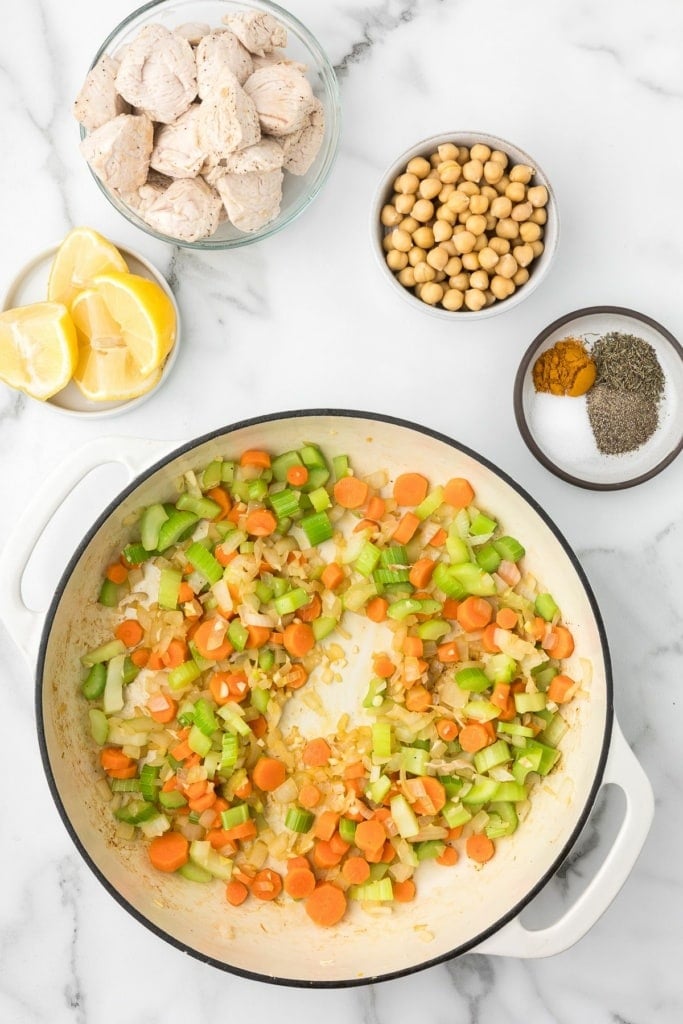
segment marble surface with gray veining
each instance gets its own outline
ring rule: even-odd
[[[0,1020],[5,1024],[191,1024],[213,1020],[402,1024],[417,1020],[443,1024],[671,1024],[683,1019],[683,891],[679,856],[683,845],[683,707],[683,464],[680,460],[644,486],[611,494],[577,490],[546,472],[529,453],[515,429],[511,387],[522,352],[541,327],[571,309],[598,303],[636,307],[683,336],[683,208],[679,194],[683,173],[683,6],[675,0],[574,0],[570,2],[479,0],[291,0],[290,7],[316,34],[339,72],[345,123],[339,159],[326,189],[302,218],[268,241],[228,254],[201,255],[158,244],[129,225],[105,202],[81,158],[70,104],[101,40],[130,9],[130,0],[24,0],[4,5],[0,38],[0,291],[4,292],[23,263],[78,224],[87,224],[143,253],[168,275],[185,324],[178,361],[163,390],[138,410],[108,421],[66,419],[0,385],[0,530],[5,536],[46,474],[84,441],[111,434],[182,441],[243,417],[298,407],[351,407],[411,418],[471,446],[515,477],[553,517],[583,563],[604,617],[614,665],[616,715],[655,789],[656,813],[650,835],[630,877],[608,910],[576,946],[551,958],[526,960],[471,953],[443,966],[381,985],[338,991],[283,990],[224,974],[169,947],[134,920],[106,893],[78,855],[57,815],[41,767],[34,720],[32,671],[0,625]],[[557,189],[562,235],[556,262],[545,283],[518,309],[479,324],[443,323],[406,309],[382,282],[369,249],[369,208],[379,176],[396,155],[419,139],[448,129],[479,129],[508,138],[536,157]],[[537,927],[556,918],[595,873],[619,828],[624,800],[615,786],[601,796],[580,843],[524,917]],[[43,607],[77,540],[125,477],[100,470],[47,536],[24,583],[34,607]]]

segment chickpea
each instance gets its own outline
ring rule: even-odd
[[[449,160],[438,165],[437,169],[439,173],[440,180],[445,184],[457,182],[460,178],[462,173],[462,169],[458,163],[453,160]]]
[[[470,197],[460,189],[457,189],[448,197],[446,206],[457,214],[463,213],[469,209],[470,203]]]
[[[392,236],[393,232],[385,235],[382,240],[382,246],[384,251],[388,252],[394,249],[394,246]]]
[[[413,266],[408,266],[400,271],[397,276],[398,281],[405,287],[409,288],[414,287],[416,283]]]
[[[458,223],[464,226],[471,215],[468,209],[458,215]]]
[[[478,160],[484,163],[490,159],[491,153],[491,149],[486,144],[478,143],[471,147],[470,156],[472,160]]]
[[[442,304],[444,308],[450,311],[456,311],[462,308],[464,301],[464,295],[462,291],[452,288],[450,288],[444,292],[442,299]]]
[[[381,224],[386,227],[396,227],[402,218],[399,212],[393,204],[386,204],[382,209],[380,217]]]
[[[470,311],[479,311],[486,305],[486,298],[484,292],[479,289],[471,288],[465,292],[465,304]]]
[[[438,148],[437,153],[440,162],[453,161],[458,161],[459,157],[459,149],[455,144],[451,143],[440,144]]]
[[[524,268],[528,266],[533,261],[534,255],[533,250],[530,244],[526,243],[525,244],[516,246],[513,248],[512,253],[519,267]]]
[[[442,271],[437,271],[436,273],[435,282],[440,283],[445,280],[447,275]]]
[[[478,256],[481,267],[488,271],[492,269],[496,264],[500,257],[488,244],[486,247],[479,252]]]
[[[386,261],[391,270],[395,272],[403,270],[408,265],[408,253],[394,249],[387,254]]]
[[[471,159],[462,167],[462,173],[464,178],[469,181],[477,183],[480,181],[483,175],[483,164],[481,160],[477,159]]]
[[[503,167],[503,169],[507,168],[509,162],[509,158],[502,151],[494,150],[491,154],[489,160],[498,163]]]
[[[444,270],[448,277],[454,277],[460,273],[462,269],[462,262],[460,258],[452,255],[448,262],[444,268]]]
[[[477,215],[485,214],[489,206],[489,197],[482,194],[476,194],[470,197],[469,208],[471,213]]]
[[[464,181],[459,185],[459,189],[470,197],[474,195],[479,194],[480,191],[478,186],[475,182],[471,181]]]
[[[525,199],[526,193],[525,186],[520,182],[511,180],[505,190],[505,195],[515,203],[521,202]]]
[[[425,261],[421,261],[414,266],[414,273],[416,282],[423,284],[430,281],[433,281],[436,275],[436,270]]]
[[[442,247],[448,252],[450,257],[457,257],[457,252],[451,236],[451,238],[441,243]]]
[[[516,221],[515,221],[510,218],[504,218],[499,220],[496,226],[496,233],[499,237],[507,239],[513,239],[517,238],[520,232],[520,228]]]
[[[441,190],[442,185],[439,176],[435,177],[429,177],[421,180],[418,190],[418,194],[424,199],[431,200],[437,196]]]
[[[536,185],[529,189],[527,194],[527,198],[534,208],[539,208],[543,207],[547,204],[549,197],[547,188],[543,185]]]
[[[448,183],[443,185],[438,194],[439,202],[444,203],[447,201],[450,196],[455,190],[455,184]]]
[[[470,284],[471,288],[478,289],[485,292],[489,285],[489,275],[484,269],[478,269],[471,274],[470,279]]]
[[[512,211],[513,205],[510,199],[504,196],[499,196],[491,202],[490,211],[494,217],[501,219],[509,217]]]
[[[433,230],[429,227],[423,226],[414,231],[412,237],[415,244],[426,250],[432,249],[435,243]]]
[[[452,226],[448,224],[448,222],[441,220],[436,220],[432,226],[435,242],[438,244],[451,238],[452,234]]]
[[[458,234],[466,230],[463,223],[456,223],[453,228],[453,237]]]
[[[431,168],[429,161],[422,157],[414,157],[407,163],[406,171],[414,175],[419,179],[425,179],[430,172]]]
[[[479,258],[476,252],[473,251],[468,253],[464,253],[462,256],[462,262],[463,268],[469,272],[476,271],[480,266]]]
[[[453,236],[456,249],[460,254],[464,253],[471,252],[474,247],[476,240],[475,234],[465,230]]]
[[[426,303],[430,305],[435,305],[442,300],[444,292],[443,285],[433,282],[424,285],[421,291],[420,298]]]
[[[495,268],[496,276],[501,276],[508,279],[512,278],[518,269],[518,265],[516,260],[512,254],[509,253],[501,256]]]
[[[395,228],[389,237],[391,238],[393,248],[401,252],[409,252],[413,245],[412,239],[410,233],[403,228]]]
[[[467,146],[460,146],[458,152],[458,160],[461,165],[463,165],[470,160],[470,152]]]
[[[395,203],[395,207],[399,214],[405,216],[411,213],[416,201],[416,196],[413,194],[399,194],[396,198]]]
[[[499,163],[489,159],[484,165],[484,178],[489,185],[493,185],[500,181],[503,176],[504,172],[503,166]]]
[[[486,302],[486,306],[488,307],[494,304],[496,300],[490,288],[485,292]]]
[[[519,232],[524,242],[532,242],[537,241],[540,239],[542,232],[541,227],[537,224],[528,221],[520,226]]]
[[[490,287],[491,291],[496,298],[500,300],[508,298],[515,290],[515,286],[512,280],[496,274],[491,280]]]
[[[482,235],[477,236],[475,244],[474,252],[478,253],[482,250],[487,246],[488,238],[485,234],[480,234]]]
[[[398,225],[399,229],[406,231],[411,235],[420,225],[418,221],[411,217],[407,217],[402,220],[400,224]]]
[[[488,185],[481,186],[480,194],[488,199],[490,205],[493,200],[499,195],[495,188],[491,185],[487,184]]]
[[[455,211],[447,205],[442,205],[437,208],[436,215],[436,221],[444,221],[451,225],[455,224],[457,217],[457,215]]]
[[[541,225],[545,225],[547,221],[547,211],[543,208],[534,209],[529,219],[532,222]]]
[[[415,283],[414,293],[416,297],[421,298],[421,296],[422,290],[424,286],[419,283]]]
[[[530,276],[529,272],[525,267],[520,267],[516,273],[513,276],[512,280],[516,287],[519,287],[527,282]]]
[[[415,203],[412,210],[412,216],[421,223],[425,223],[433,218],[434,214],[434,206],[431,201],[424,199],[418,199]]]
[[[529,201],[517,204],[512,208],[511,217],[514,221],[521,222],[528,220],[532,213],[533,209],[530,204]]]
[[[544,250],[544,244],[539,240],[530,242],[534,254],[534,258],[539,258]]]
[[[432,167],[432,172],[442,161],[438,153],[439,152],[435,152],[430,155],[429,159]]]
[[[426,262],[437,271],[443,271],[449,261],[449,254],[441,246],[437,246],[427,253]]]
[[[419,178],[414,174],[404,173],[397,178],[394,184],[395,191],[404,194],[414,194],[417,190],[419,186]]]
[[[509,173],[510,180],[513,182],[519,182],[526,185],[532,178],[534,171],[530,166],[522,164],[517,164],[512,167]]]
[[[449,286],[454,289],[464,292],[469,286],[469,274],[462,272],[449,278]]]
[[[426,261],[426,251],[418,246],[414,246],[408,253],[408,259],[411,266],[415,267],[418,263]]]
[[[482,235],[486,227],[486,218],[480,214],[472,214],[467,219],[465,223],[466,229],[476,236]]]
[[[495,236],[489,240],[489,247],[499,256],[509,252],[511,247],[510,243],[507,239],[497,236]]]
[[[506,190],[510,183],[510,179],[507,175],[503,175],[503,176],[495,185],[496,190],[499,195],[504,195]]]

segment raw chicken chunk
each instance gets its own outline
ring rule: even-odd
[[[229,155],[224,161],[225,165],[225,171],[231,173],[244,173],[256,171],[270,171],[278,169],[283,165],[284,155],[282,147],[274,139],[262,138],[260,142],[250,147]]]
[[[287,43],[287,31],[272,15],[257,11],[245,11],[234,14],[227,14],[221,20],[238,38],[250,53],[262,56],[277,47],[284,47]]]
[[[178,239],[191,242],[209,236],[215,232],[218,227],[221,209],[221,197],[200,178],[176,180],[145,209],[140,213],[144,220],[153,228],[162,233]]]
[[[142,216],[152,203],[172,184],[172,179],[151,170],[148,180],[134,192],[120,193],[121,199],[133,210]]]
[[[205,36],[198,45],[196,53],[198,94],[202,100],[220,85],[222,73],[226,68],[234,74],[241,86],[253,71],[252,57],[234,34],[227,30],[218,30]]]
[[[305,76],[294,68],[284,64],[274,64],[255,71],[246,82],[244,87],[245,91],[255,104],[262,131],[267,134],[278,136],[287,135],[305,127],[310,113],[314,106],[315,100],[310,83]]]
[[[73,107],[74,116],[86,130],[93,131],[120,114],[129,112],[129,106],[123,98],[117,94],[115,81],[119,63],[105,53],[88,74]]]
[[[216,187],[225,206],[229,219],[236,228],[246,232],[255,231],[275,219],[279,215],[282,196],[283,171],[279,169],[264,172],[258,171],[239,174],[227,173],[218,179]]]
[[[245,148],[254,144],[260,140],[261,134],[258,115],[254,103],[245,92],[232,72],[226,69],[222,73],[220,84],[201,102],[198,122],[200,145],[209,158],[216,162],[231,153]]]
[[[321,147],[325,131],[325,124],[324,109],[320,101],[316,98],[314,107],[309,116],[308,124],[298,131],[282,137],[278,140],[283,150],[283,166],[291,173],[298,176],[306,174],[312,165]]]
[[[121,114],[89,134],[81,143],[81,151],[94,172],[107,187],[122,192],[133,192],[145,183],[148,174],[153,142],[153,128],[151,120],[145,114],[139,115]]]
[[[205,159],[205,154],[199,143],[198,124],[200,108],[198,104],[194,104],[172,124],[163,126],[157,130],[150,162],[150,166],[161,173],[173,178],[192,178],[198,175]]]
[[[190,22],[186,22],[172,30],[175,34],[185,39],[192,45],[197,46],[203,37],[211,33],[211,29],[210,25],[204,23]]]
[[[143,28],[124,53],[116,78],[116,87],[121,96],[139,110],[147,114],[152,120],[170,124],[186,111],[197,95],[196,68],[194,51],[187,40],[156,23]]]
[[[278,49],[274,49],[262,56],[252,55],[252,61],[254,70],[276,64],[283,64],[294,68],[302,73],[306,73],[308,69],[307,65],[289,58],[284,50]]]

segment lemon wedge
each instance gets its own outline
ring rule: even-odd
[[[93,278],[99,274],[111,271],[128,272],[128,267],[122,255],[114,245],[94,230],[84,227],[77,227],[68,233],[59,248],[52,263],[48,284],[48,301],[60,302],[69,307],[80,290],[89,287]]]
[[[78,360],[73,376],[75,382],[86,397],[94,402],[109,401],[124,401],[143,395],[160,381],[162,370],[159,366],[147,375],[141,373],[131,350],[125,342],[120,324],[112,317],[102,292],[95,289],[85,289],[78,294],[71,307],[71,314],[76,330],[78,341]]]
[[[74,326],[65,304],[50,302],[41,302],[9,310],[0,314],[0,379],[34,398],[44,401],[63,389],[71,378],[77,359],[77,340]]]
[[[123,344],[128,348],[138,368],[140,375],[146,377],[161,365],[174,345],[176,334],[176,316],[173,304],[164,290],[159,284],[146,278],[123,272],[112,272],[95,276],[90,287],[98,292],[102,298],[109,314],[118,327]]]

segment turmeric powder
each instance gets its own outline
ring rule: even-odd
[[[570,337],[558,342],[539,356],[533,367],[533,380],[536,391],[547,392],[556,395],[576,397],[583,395],[592,387],[596,377],[596,365],[580,340]]]

